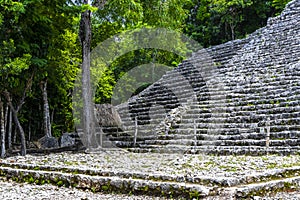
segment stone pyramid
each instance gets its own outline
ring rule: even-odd
[[[198,51],[193,56],[165,75],[158,81],[138,95],[128,100],[128,102],[117,107],[123,122],[123,133],[110,135],[110,140],[120,147],[125,147],[137,152],[176,152],[226,154],[250,154],[255,155],[269,153],[287,154],[296,153],[300,150],[300,24],[300,0],[294,0],[288,4],[280,16],[269,19],[266,26],[258,30],[244,39],[231,41],[223,44]],[[135,118],[138,126],[135,125]]]

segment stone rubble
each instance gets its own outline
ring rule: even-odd
[[[156,134],[166,134],[166,135],[174,133],[174,132],[172,129],[176,127],[180,122],[181,121],[181,117],[189,108],[189,106],[187,105],[181,105],[176,108],[172,109],[167,115],[164,119],[155,129]]]

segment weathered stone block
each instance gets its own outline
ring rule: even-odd
[[[55,148],[59,147],[58,141],[55,137],[51,137],[45,136],[41,138],[36,142],[38,143],[36,143],[38,148],[43,149],[51,148]]]
[[[60,147],[72,146],[75,145],[75,139],[74,134],[70,133],[63,133],[63,134],[60,138]]]

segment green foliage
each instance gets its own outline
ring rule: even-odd
[[[42,133],[42,126],[41,120],[43,111],[41,90],[40,89],[40,82],[46,78],[48,79],[48,86],[47,90],[50,107],[50,112],[53,117],[53,132],[58,137],[62,131],[71,131],[73,127],[71,96],[74,80],[81,61],[80,56],[80,47],[77,41],[78,11],[67,3],[67,1],[56,0],[50,1],[25,0],[16,2],[9,0],[5,0],[0,2],[0,32],[6,34],[0,34],[0,96],[3,89],[11,93],[14,102],[18,102],[22,96],[27,83],[30,77],[34,74],[31,90],[27,91],[24,109],[20,111],[19,116],[21,122],[25,130],[31,129],[33,131],[32,138],[40,137],[42,135],[35,135]]]
[[[94,47],[103,41],[121,32],[138,28],[147,27],[147,28],[156,27],[163,27],[181,32],[183,30],[185,22],[188,16],[188,11],[185,6],[191,3],[191,1],[177,0],[168,0],[164,1],[156,0],[141,1],[131,0],[127,0],[119,1],[113,0],[106,3],[103,9],[99,9],[94,15],[93,22],[93,37],[92,46]],[[114,87],[117,81],[128,71],[135,67],[152,62],[159,63],[169,66],[177,66],[176,64],[181,62],[183,58],[168,51],[163,51],[156,49],[142,49],[127,53],[118,58],[109,66],[109,70],[102,74],[96,94],[96,103],[105,103],[110,102]],[[128,41],[128,44],[134,45],[134,41]],[[118,47],[122,49],[127,47]],[[162,45],[162,41],[158,41]]]
[[[226,42],[233,39],[242,38],[259,28],[266,25],[267,19],[282,11],[286,4],[290,0],[193,0],[192,4],[188,5],[190,12],[190,16],[187,21],[187,25],[184,32],[206,47]]]
[[[25,54],[21,57],[19,57],[15,58],[8,63],[3,66],[3,70],[6,71],[8,71],[9,74],[15,75],[19,74],[24,70],[28,69],[31,62],[30,63],[31,55],[29,54]]]
[[[60,187],[64,185],[64,182],[61,180],[60,180],[55,184],[59,187]]]
[[[107,69],[102,75],[100,80],[98,83],[98,85],[95,96],[95,103],[110,103],[110,99],[113,93],[114,86],[116,82],[113,73],[110,69]]]
[[[17,22],[21,14],[25,13],[25,9],[24,4],[20,2],[16,2],[11,0],[0,0],[0,12],[1,10],[0,19],[0,24],[2,24],[4,16],[4,15],[2,14],[7,13],[11,14],[11,20]]]
[[[110,188],[110,186],[108,185],[102,185],[101,188],[102,191],[108,191]]]
[[[253,2],[249,0],[233,0],[229,1],[223,0],[212,0],[211,5],[210,3],[212,15],[213,14],[220,18],[220,22],[224,24],[228,24],[230,29],[231,35],[231,39],[234,40],[235,38],[235,28],[244,20],[243,18],[242,11],[247,7],[252,6]]]
[[[92,5],[87,4],[83,4],[79,6],[80,10],[80,12],[84,12],[88,10],[92,11],[90,12],[95,12],[99,9],[97,8],[92,6]]]
[[[53,131],[58,137],[61,132],[68,131],[72,131],[73,127],[72,104],[72,91],[74,86],[74,82],[81,62],[80,56],[80,47],[77,40],[77,33],[69,29],[65,29],[62,33],[52,40],[53,44],[54,45],[49,48],[48,59],[49,66],[46,72],[47,74],[49,86],[49,96],[50,110],[56,113],[56,117],[53,122]]]
[[[5,76],[12,75],[17,75],[21,73],[24,70],[28,69],[31,63],[31,55],[29,54],[23,54],[23,56],[21,57],[16,57],[14,58],[9,55],[13,55],[16,49],[14,43],[15,42],[11,39],[8,41],[3,41],[2,43],[0,51],[0,65],[2,65],[0,73],[1,74]]]
[[[166,67],[167,65],[170,71],[172,67],[176,67],[178,62],[179,63],[182,61],[183,57],[171,52],[163,50],[155,49],[142,49],[130,52],[118,58],[110,65],[110,69],[113,71],[115,79],[118,84],[111,88],[117,93],[112,100],[115,103],[120,103],[125,101],[131,96],[127,96],[128,94],[135,95],[147,88],[150,84],[156,81],[160,78],[162,74],[165,74]],[[109,100],[111,100],[109,96]]]
[[[286,4],[292,0],[274,0],[272,1],[272,5],[277,11],[276,15],[277,13],[277,15],[281,13],[280,12],[284,9]]]

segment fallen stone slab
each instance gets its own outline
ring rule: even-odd
[[[55,148],[59,147],[59,145],[58,141],[55,137],[51,137],[45,136],[41,138],[36,142],[36,146],[37,145],[39,149]]]

